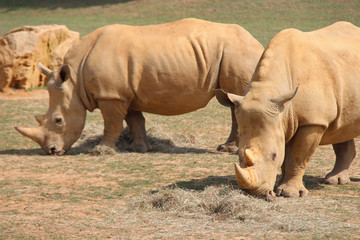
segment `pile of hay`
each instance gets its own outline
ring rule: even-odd
[[[138,198],[129,206],[129,210],[134,208],[146,210],[155,209],[162,211],[167,211],[177,215],[191,215],[195,217],[209,216],[217,220],[238,220],[243,221],[251,215],[248,214],[250,210],[251,212],[259,206],[258,202],[263,202],[263,200],[254,198],[248,195],[239,189],[235,189],[228,185],[222,185],[218,186],[208,186],[202,191],[189,190],[176,187],[166,188],[162,190],[145,195]],[[261,211],[265,209],[257,209]]]
[[[164,189],[133,198],[131,202],[124,213],[133,216],[138,216],[139,212],[143,213],[145,212],[153,218],[148,222],[160,222],[173,223],[175,229],[178,223],[191,222],[191,228],[199,229],[203,226],[211,226],[214,222],[221,232],[225,229],[233,228],[243,234],[257,238],[274,235],[281,235],[286,238],[287,233],[298,233],[300,237],[304,232],[310,232],[316,236],[330,236],[334,228],[342,229],[347,228],[352,231],[357,227],[345,221],[340,221],[336,218],[337,212],[332,210],[341,208],[341,211],[354,211],[341,206],[339,202],[322,197],[290,198],[285,198],[279,197],[273,202],[267,202],[261,199],[255,198],[247,194],[240,190],[228,185],[222,185],[218,186],[209,186],[204,189],[199,191],[184,189],[177,187]]]

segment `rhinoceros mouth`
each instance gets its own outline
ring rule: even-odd
[[[47,145],[44,150],[49,154],[52,155],[60,156],[65,154],[65,150],[63,149],[59,149],[56,144],[49,144],[51,145]]]

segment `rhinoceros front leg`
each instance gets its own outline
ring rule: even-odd
[[[277,189],[277,196],[292,197],[303,197],[307,195],[308,191],[305,187],[303,183],[303,176],[307,165],[312,155],[315,151],[319,144],[323,134],[324,128],[320,126],[305,126],[298,129],[294,136],[291,140],[286,146],[284,163],[283,162],[282,171],[283,175],[280,184]]]
[[[333,144],[333,148],[335,152],[336,156],[336,161],[334,167],[332,171],[326,175],[325,180],[326,184],[344,184],[350,182],[350,179],[348,174],[348,170],[356,154],[354,139],[352,139],[346,142],[335,144]]]
[[[231,111],[232,125],[230,134],[227,140],[224,144],[219,145],[217,148],[218,151],[223,152],[235,153],[238,149],[238,143],[239,139],[238,132],[238,126],[235,114],[235,106],[231,107]]]
[[[128,104],[125,102],[117,100],[98,100],[98,105],[104,120],[104,137],[100,144],[100,145],[104,145],[112,148],[117,150],[116,145],[115,145],[122,131],[123,127],[123,121],[125,117],[127,110]]]
[[[141,111],[129,111],[125,118],[126,123],[129,127],[134,139],[130,147],[133,151],[137,152],[144,153],[152,149],[151,145],[148,141],[146,135],[145,123],[145,119]]]

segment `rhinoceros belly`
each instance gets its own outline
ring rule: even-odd
[[[342,125],[335,128],[336,127],[331,127],[326,131],[325,132],[322,139],[320,143],[321,145],[332,144],[340,143],[348,141],[360,135],[360,116],[359,119],[355,121],[348,123]]]
[[[134,110],[163,115],[175,115],[187,113],[205,107],[210,100],[214,95],[209,92],[200,92],[196,91],[191,93],[183,93],[179,90],[180,91],[173,91],[166,93],[154,93],[147,96],[143,96],[139,99],[134,99],[129,109]]]

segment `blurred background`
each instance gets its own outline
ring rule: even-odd
[[[237,1],[231,0],[86,0],[11,0],[0,0],[0,36],[14,28],[26,25],[60,24],[65,25],[71,30],[79,32],[83,36],[97,28],[108,24],[119,23],[133,25],[157,24],[177,20],[183,18],[193,17],[218,22],[240,24],[265,46],[276,33],[285,28],[295,28],[305,31],[315,30],[341,20],[351,22],[360,27],[360,0],[241,0]]]

